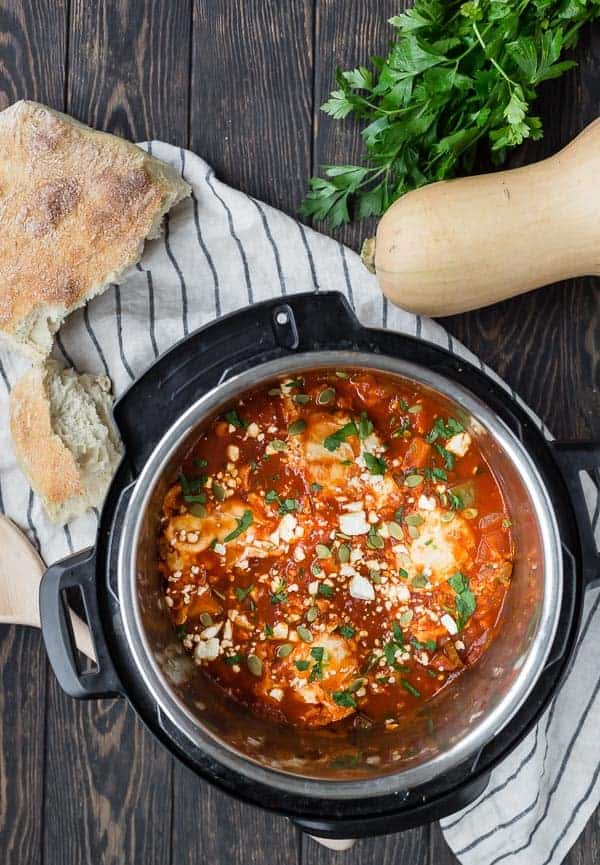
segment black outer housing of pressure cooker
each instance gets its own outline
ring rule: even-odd
[[[436,820],[463,809],[485,790],[492,770],[521,742],[555,694],[575,649],[585,590],[600,576],[600,563],[579,478],[580,471],[596,469],[600,463],[600,445],[592,443],[550,443],[531,417],[504,388],[479,369],[450,352],[417,337],[361,326],[343,295],[334,291],[286,296],[247,307],[194,332],[163,355],[129,389],[115,405],[115,419],[125,444],[125,456],[109,490],[101,515],[96,546],[51,566],[44,578],[39,598],[44,638],[59,680],[67,692],[76,698],[126,697],[145,724],[170,752],[200,776],[241,800],[289,817],[304,830],[325,838],[352,838],[395,832]],[[361,800],[337,800],[291,795],[252,780],[214,761],[182,734],[155,704],[130,655],[123,630],[116,580],[120,528],[132,486],[158,441],[190,405],[227,378],[279,357],[322,350],[351,350],[393,356],[432,369],[475,394],[506,423],[534,461],[552,501],[562,544],[562,597],[559,623],[546,666],[523,706],[499,734],[466,763],[417,788]],[[96,649],[98,669],[81,671],[74,647],[64,590],[79,587]]]

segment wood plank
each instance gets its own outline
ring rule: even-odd
[[[0,695],[0,847],[5,865],[41,864],[43,823],[45,715],[47,661],[40,633],[32,629],[1,626],[0,631],[0,668],[2,672]],[[65,79],[64,62],[66,47],[66,2],[62,0],[49,4],[43,0],[32,0],[25,4],[17,0],[3,0],[0,12],[0,110],[17,100],[27,98],[41,101],[57,108],[63,108]]]
[[[170,854],[172,758],[140,724],[124,701],[78,703],[63,695],[53,678],[49,689],[44,858],[46,865],[100,861],[104,863],[143,862],[147,865],[164,865]],[[70,28],[69,75],[66,110],[93,126],[138,140],[153,137],[184,145],[187,141],[191,8],[189,0],[122,0],[117,5],[107,0],[96,3],[73,0]]]
[[[191,0],[120,0],[119,4],[107,0],[91,3],[86,0],[73,0],[71,19],[67,105],[69,113],[88,124],[137,141],[152,137],[183,146],[187,145]]]
[[[223,180],[292,213],[300,197],[303,180],[308,174],[310,162],[310,131],[312,100],[312,4],[306,0],[292,0],[285,4],[268,4],[255,0],[239,4],[202,0],[196,0],[194,7],[191,106],[191,148],[209,161]],[[172,860],[180,865],[200,865],[209,862],[245,865],[266,861],[273,850],[280,865],[296,865],[299,861],[298,833],[287,820],[238,802],[199,779],[178,763],[174,764]],[[190,843],[190,826],[194,826],[194,841]]]
[[[49,3],[44,0],[28,0],[27,4],[19,0],[3,0],[0,9],[0,111],[18,99],[30,99],[40,101],[58,109],[63,108],[65,79],[64,73],[66,44],[66,0]]]
[[[412,4],[411,0],[381,0],[375,6],[369,2],[348,3],[343,0],[316,0],[315,83],[315,105],[313,125],[313,155],[311,174],[317,173],[320,166],[331,164],[355,164],[363,152],[359,125],[352,119],[340,122],[321,112],[319,107],[335,87],[335,68],[349,69],[362,65],[369,65],[370,56],[385,54],[394,31],[386,21]],[[317,229],[333,235],[356,250],[360,249],[364,240],[373,234],[376,226],[376,220],[365,220],[340,228],[333,232],[324,223],[314,224]],[[305,183],[303,195],[308,187]]]
[[[210,862],[216,865],[259,865],[276,860],[277,865],[299,865],[299,834],[286,819],[239,802],[203,781],[177,761],[174,766],[174,794],[171,862],[181,865],[205,865]],[[193,838],[189,833],[193,826]]]
[[[242,3],[229,3],[218,0],[194,0],[194,31],[192,52],[191,127],[191,148],[211,164],[221,179],[293,215],[303,195],[310,167],[312,96],[312,44],[313,12],[311,0],[288,0],[284,3],[266,3],[261,0],[246,0]]]
[[[302,835],[302,865],[337,865],[343,855],[343,865],[362,865],[366,862],[382,865],[398,865],[398,863],[410,863],[416,865],[424,865],[428,861],[427,857],[429,834],[429,828],[425,826],[398,834],[358,840],[350,850],[342,854],[331,851],[308,836]]]
[[[47,660],[39,631],[29,628],[0,626],[0,668],[2,672],[0,692],[0,848],[4,865],[38,865],[41,861],[41,843],[43,818],[44,774],[44,722]]]

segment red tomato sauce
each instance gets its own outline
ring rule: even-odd
[[[391,375],[351,370],[316,370],[254,389],[206,425],[164,501],[161,528],[161,563],[166,603],[179,637],[201,670],[239,702],[276,721],[308,729],[347,720],[366,727],[378,723],[392,730],[400,717],[439,692],[479,659],[493,638],[511,576],[514,555],[510,518],[498,482],[478,447],[466,417],[456,417],[446,399]]]

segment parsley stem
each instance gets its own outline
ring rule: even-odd
[[[476,22],[474,21],[472,25],[476,36],[487,58],[498,72],[506,81],[512,87],[517,87],[516,83],[510,78],[508,76],[503,69],[494,58],[488,55],[488,48],[482,37]]]

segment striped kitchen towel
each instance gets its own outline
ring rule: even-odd
[[[484,369],[482,363],[434,322],[388,305],[357,255],[333,240],[308,229],[282,213],[221,183],[207,164],[189,152],[157,141],[142,146],[177,168],[193,189],[193,196],[182,203],[167,217],[163,239],[147,243],[142,260],[119,286],[114,286],[70,317],[58,336],[54,356],[79,370],[110,375],[117,396],[173,343],[216,317],[253,302],[279,295],[324,289],[342,289],[364,324],[403,331],[437,343]],[[588,592],[583,627],[573,666],[548,711],[516,751],[493,773],[488,788],[476,803],[444,822],[445,836],[460,860],[468,865],[559,865],[600,800],[600,697],[600,669],[596,657],[600,634],[600,593]],[[9,388],[28,365],[11,352],[0,351],[0,508],[29,534],[48,564],[94,542],[98,514],[93,512],[60,529],[50,524],[15,463],[8,435],[7,405]],[[590,481],[587,492],[594,519],[598,523],[598,493]]]

